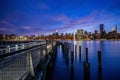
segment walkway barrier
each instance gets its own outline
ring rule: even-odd
[[[8,45],[6,52],[7,53],[1,54],[0,55],[0,80],[25,80],[26,78],[30,80],[32,78],[35,76],[36,76],[36,70],[39,64],[41,64],[41,63],[46,57],[46,55],[50,55],[49,54],[52,50],[51,46],[52,47],[53,47],[57,44],[54,42],[47,42],[49,43],[42,42],[44,43],[37,43],[29,47],[25,48],[26,43],[25,45],[24,43],[24,49],[22,44],[22,49],[19,50],[18,47],[20,45],[18,45],[16,50],[12,52],[10,52],[10,48]]]

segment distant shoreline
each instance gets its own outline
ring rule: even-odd
[[[90,40],[62,40],[65,41],[107,41],[105,40],[110,41],[120,41],[120,39],[92,39],[94,40],[88,39]]]
[[[120,39],[93,39],[93,41],[96,41],[94,40],[98,41],[109,40],[120,40]],[[90,39],[86,41],[92,40],[92,39]],[[78,41],[79,41],[79,40],[78,39]]]
[[[85,39],[81,40],[61,40],[64,41],[103,41],[107,40],[110,41],[108,40],[113,41],[120,41],[120,39]],[[34,41],[45,41],[43,40],[1,40],[0,42],[8,42],[6,41],[11,42],[21,42]],[[50,41],[52,40],[47,40]],[[57,41],[59,41],[58,39]],[[54,41],[55,41],[55,40],[54,39]]]

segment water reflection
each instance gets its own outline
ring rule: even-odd
[[[98,67],[98,80],[102,80],[102,68]]]
[[[83,63],[84,71],[84,80],[90,80],[90,63],[86,61]]]
[[[70,80],[74,80],[74,66],[71,66],[70,71]]]
[[[81,59],[81,51],[82,51],[80,47],[83,43],[83,41],[74,41],[74,51],[75,57],[78,63]]]
[[[62,48],[59,52],[58,50],[59,54],[57,52],[57,60],[55,60],[55,64],[54,68],[51,72],[50,75],[55,76],[49,79],[56,80],[61,80],[59,79],[58,79],[61,74],[63,76],[62,80],[95,80],[109,80],[111,79],[116,80],[116,78],[119,78],[118,80],[120,80],[120,76],[119,77],[120,72],[120,68],[119,70],[120,64],[120,56],[119,52],[120,48],[120,41],[115,41],[117,42],[111,41],[78,41],[74,41],[74,43],[69,43],[68,52],[68,56],[65,57],[62,52]],[[89,57],[87,60],[86,51],[86,47],[88,48],[88,53]],[[97,54],[98,52],[99,49],[101,52],[101,57]],[[85,61],[85,62],[82,61],[86,60]],[[80,48],[81,45],[81,50]],[[80,63],[78,62],[81,61]],[[61,48],[60,46],[59,48]],[[67,50],[66,48],[65,50]],[[61,53],[63,54],[60,54]]]
[[[79,58],[81,61],[81,46],[79,46]]]
[[[101,51],[98,51],[98,80],[102,80],[102,56]]]
[[[74,54],[75,53],[71,52],[71,67],[74,67]]]

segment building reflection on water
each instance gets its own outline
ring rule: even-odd
[[[102,80],[102,68],[99,68],[98,66],[98,80]]]

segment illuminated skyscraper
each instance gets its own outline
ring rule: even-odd
[[[77,38],[78,40],[82,40],[84,37],[83,29],[79,29],[81,30],[77,30]]]
[[[117,34],[117,25],[114,25],[116,26],[112,28],[112,32],[116,32]]]

